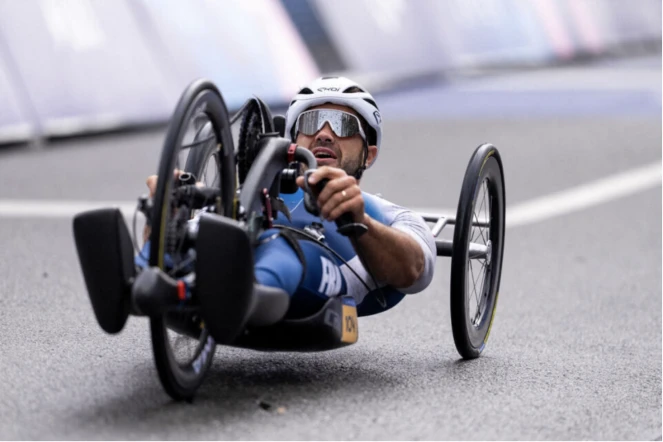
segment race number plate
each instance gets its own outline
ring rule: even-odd
[[[357,310],[355,306],[348,305],[344,304],[342,307],[342,315],[343,319],[342,324],[342,332],[341,341],[345,343],[351,344],[357,342],[358,338],[358,329]]]

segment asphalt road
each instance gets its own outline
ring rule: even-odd
[[[661,185],[656,186],[571,213],[508,229],[499,304],[487,351],[477,361],[461,362],[453,344],[449,312],[449,260],[439,258],[433,283],[425,292],[411,296],[390,312],[360,320],[360,342],[345,349],[317,354],[265,353],[219,347],[210,373],[193,404],[173,403],[161,388],[152,359],[147,319],[131,317],[123,333],[109,337],[98,328],[88,301],[74,247],[70,217],[0,216],[0,439],[614,439],[661,440]],[[454,210],[469,155],[480,142],[490,141],[499,147],[505,164],[508,207],[661,160],[660,57],[591,66],[495,76],[390,94],[384,97],[385,145],[377,164],[366,174],[365,188],[406,206]],[[164,134],[163,130],[70,140],[35,149],[0,150],[0,201],[130,201],[144,191],[144,178],[155,171]],[[591,82],[591,78],[604,78],[603,87]],[[269,411],[258,406],[260,401],[272,405]]]

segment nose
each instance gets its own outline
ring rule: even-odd
[[[330,123],[325,123],[325,125],[316,133],[315,137],[315,141],[327,144],[328,143],[333,143],[334,139],[334,134],[329,124]]]

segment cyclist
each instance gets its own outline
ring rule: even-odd
[[[298,145],[309,149],[317,158],[318,168],[309,176],[309,186],[316,186],[323,179],[329,180],[317,198],[320,215],[315,217],[304,208],[302,188],[293,194],[280,195],[291,213],[291,220],[276,218],[275,229],[267,230],[261,237],[261,241],[254,251],[255,276],[258,283],[286,291],[292,297],[287,317],[301,317],[316,312],[331,295],[351,294],[357,304],[359,317],[390,309],[407,295],[424,290],[432,280],[436,256],[435,242],[428,226],[419,214],[360,190],[360,180],[365,170],[373,165],[379,153],[382,137],[382,123],[380,113],[373,97],[359,85],[344,77],[322,77],[300,90],[291,103],[286,115],[285,135]],[[367,226],[367,233],[351,239],[338,233],[334,221],[343,214],[350,212],[354,220]],[[279,228],[277,224],[303,229],[318,240],[311,240]],[[157,176],[152,176],[146,181],[151,193],[155,192]],[[304,176],[296,180],[300,188],[304,187]],[[337,253],[331,254],[323,245]]]

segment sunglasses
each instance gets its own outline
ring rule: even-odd
[[[295,136],[299,133],[309,136],[312,136],[322,129],[325,123],[329,123],[330,127],[337,137],[351,137],[358,134],[366,141],[366,136],[361,126],[360,120],[357,116],[347,112],[333,109],[315,109],[303,112],[298,116],[294,130]]]

